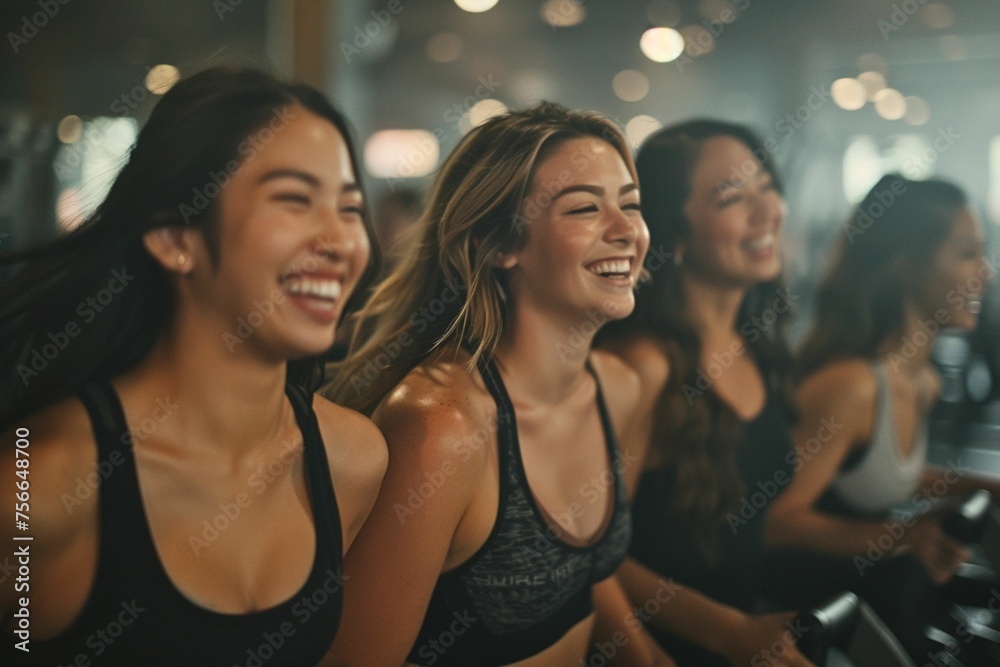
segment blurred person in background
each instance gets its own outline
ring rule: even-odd
[[[894,174],[883,177],[859,204],[848,221],[817,294],[814,321],[799,353],[797,397],[801,418],[793,434],[796,447],[794,480],[771,507],[768,541],[776,549],[769,578],[775,596],[808,604],[840,588],[858,589],[871,566],[871,545],[891,543],[890,552],[914,554],[932,583],[946,583],[968,555],[968,549],[944,533],[940,521],[943,501],[983,487],[1000,494],[1000,483],[969,475],[967,471],[936,468],[927,464],[927,417],[940,392],[940,377],[930,358],[936,336],[946,326],[968,332],[976,327],[983,291],[997,270],[984,258],[984,231],[960,187],[942,180],[913,181]],[[902,510],[896,521],[890,511]]]
[[[636,164],[643,196],[643,213],[651,232],[650,284],[639,289],[634,315],[608,327],[603,344],[621,356],[642,378],[643,394],[653,407],[631,423],[622,441],[641,461],[630,469],[634,524],[633,545],[618,574],[633,603],[646,611],[643,621],[679,665],[697,666],[769,664],[798,666],[811,664],[799,653],[786,626],[794,613],[756,614],[761,591],[759,585],[767,506],[793,473],[786,457],[792,450],[790,426],[793,415],[786,389],[791,360],[783,330],[793,304],[782,283],[781,233],[786,211],[779,178],[765,145],[747,127],[713,120],[693,120],[657,132],[641,147]],[[646,601],[660,599],[665,587],[672,589],[668,600],[652,608]],[[753,499],[752,512],[739,513]]]

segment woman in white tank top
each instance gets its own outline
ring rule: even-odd
[[[815,322],[800,351],[797,399],[801,418],[793,433],[795,476],[783,494],[771,506],[767,537],[771,547],[796,549],[849,559],[872,558],[908,550],[915,552],[935,583],[946,582],[965,558],[968,550],[944,534],[938,520],[926,512],[941,499],[984,487],[1000,494],[1000,482],[973,479],[964,471],[934,469],[926,465],[926,418],[938,395],[940,380],[930,361],[934,338],[946,326],[970,331],[976,324],[982,290],[995,271],[984,257],[984,232],[959,188],[942,180],[911,181],[895,174],[881,179],[851,215],[829,271],[818,290]],[[888,521],[890,510],[903,506],[907,509]]]

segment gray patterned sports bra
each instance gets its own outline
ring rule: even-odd
[[[531,494],[520,452],[512,402],[492,361],[480,360],[479,371],[497,406],[497,438],[500,473],[500,500],[494,528],[482,547],[465,563],[439,576],[422,626],[408,659],[419,665],[497,667],[528,658],[555,644],[567,631],[593,611],[592,585],[612,575],[627,554],[631,527],[623,470],[612,426],[598,382],[597,403],[610,461],[609,482],[613,483],[615,495],[612,515],[602,536],[588,546],[574,546],[559,538],[559,531],[547,522]],[[588,369],[597,381],[597,376],[588,363]]]

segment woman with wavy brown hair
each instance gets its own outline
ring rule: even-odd
[[[344,623],[333,652],[344,665],[459,665],[541,667],[578,664],[585,658],[599,610],[612,600],[608,617],[620,621],[630,608],[612,576],[626,553],[630,530],[622,460],[615,433],[633,418],[639,401],[638,378],[610,354],[590,351],[593,335],[603,323],[629,314],[648,243],[633,163],[624,137],[614,124],[599,116],[546,104],[494,118],[469,132],[444,162],[412,247],[363,308],[353,348],[326,395],[369,414],[386,435],[391,459],[381,493],[344,570],[348,578]],[[628,641],[617,656],[635,664],[674,664],[643,641]]]
[[[746,127],[712,120],[695,120],[661,130],[641,147],[637,160],[645,216],[651,234],[650,284],[639,291],[634,315],[609,327],[607,344],[641,375],[644,394],[650,397],[655,407],[629,431],[624,440],[643,460],[633,470],[635,534],[629,557],[618,574],[635,605],[656,599],[666,579],[679,587],[668,602],[647,606],[646,625],[681,665],[746,665],[776,645],[787,648],[773,658],[781,665],[808,665],[788,639],[784,624],[790,614],[754,615],[767,505],[789,480],[790,410],[784,387],[791,361],[782,332],[793,300],[782,286],[780,242],[785,209],[778,175],[765,145]]]

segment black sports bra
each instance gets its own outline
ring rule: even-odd
[[[598,382],[597,403],[610,461],[615,494],[612,515],[602,536],[591,545],[581,547],[566,543],[543,516],[530,491],[520,452],[512,403],[492,361],[480,360],[479,371],[497,406],[497,435],[500,481],[499,504],[495,524],[484,545],[467,561],[438,577],[421,630],[407,659],[419,665],[497,667],[528,658],[551,646],[593,610],[592,585],[612,575],[626,555],[632,530],[623,470],[613,429]]]
[[[30,654],[13,649],[14,637],[6,636],[8,664],[67,665],[179,666],[198,665],[297,667],[316,664],[331,647],[340,619],[343,591],[341,525],[325,450],[313,410],[305,394],[290,385],[286,389],[303,437],[305,474],[315,522],[316,548],[312,569],[301,589],[283,603],[261,611],[244,614],[222,614],[194,604],[175,587],[162,566],[148,526],[135,467],[132,438],[114,388],[108,381],[87,384],[79,393],[93,424],[99,461],[114,464],[111,472],[102,478],[99,489],[100,536],[97,567],[92,588],[79,615],[66,630],[51,639],[30,641]]]

